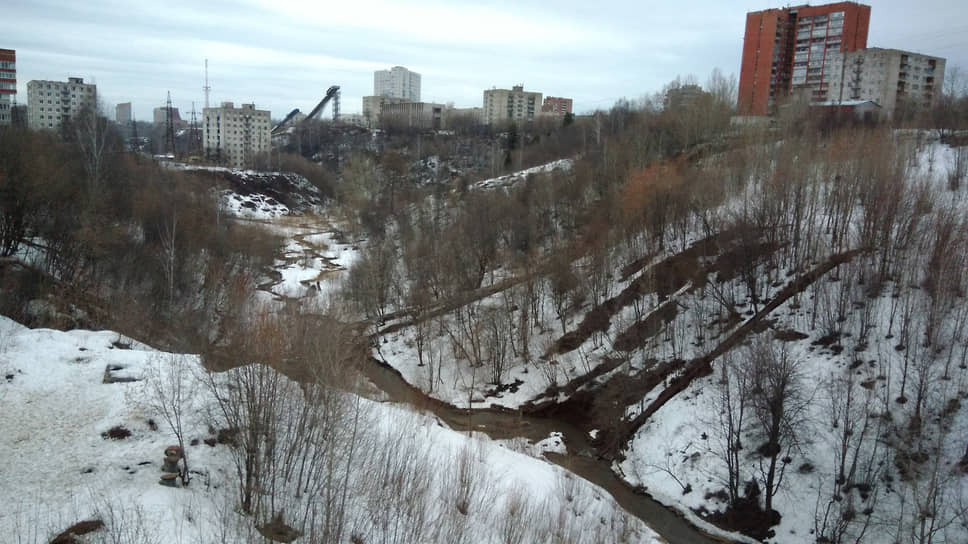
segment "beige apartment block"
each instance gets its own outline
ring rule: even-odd
[[[429,129],[440,130],[443,126],[445,105],[441,104],[418,102],[406,102],[402,103],[383,103],[380,115],[380,126],[402,129]]]
[[[844,54],[842,63],[830,81],[829,101],[844,101],[870,100],[880,105],[886,117],[894,117],[903,107],[913,111],[928,111],[933,108],[941,94],[946,62],[943,58],[896,49],[870,48]]]
[[[380,95],[374,96],[365,96],[362,100],[362,115],[365,120],[366,125],[370,127],[375,127],[379,126],[381,113],[385,104],[399,104],[411,102],[405,98],[392,97]]]
[[[525,91],[522,84],[509,89],[492,89],[483,91],[483,108],[482,121],[487,125],[508,121],[522,122],[532,122],[540,113],[542,105],[542,93]]]
[[[96,85],[84,83],[83,78],[70,77],[67,82],[40,80],[29,81],[27,85],[28,93],[28,126],[31,130],[58,129],[64,121],[69,120],[86,108],[95,109],[97,102],[97,94]]]
[[[203,108],[202,139],[206,155],[210,158],[222,161],[235,168],[242,168],[248,166],[256,155],[270,151],[270,139],[271,123],[269,110],[257,110],[253,104],[243,104],[237,109],[232,102],[223,102],[220,107]]]

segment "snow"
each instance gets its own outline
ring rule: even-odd
[[[266,220],[288,215],[292,213],[288,207],[272,198],[262,194],[242,195],[230,190],[223,190],[221,194],[221,204],[225,212],[233,216],[247,219]]]
[[[563,455],[567,453],[567,448],[564,442],[563,434],[559,432],[551,432],[549,437],[540,441],[535,444],[541,452],[549,452]]]
[[[99,516],[117,527],[138,525],[154,539],[179,542],[217,542],[215,524],[235,502],[234,470],[225,445],[211,447],[203,443],[186,446],[192,470],[199,473],[189,488],[169,488],[158,484],[164,448],[176,441],[159,416],[146,407],[144,381],[104,383],[105,367],[122,367],[124,376],[141,379],[149,372],[168,372],[173,361],[180,360],[189,366],[188,377],[201,372],[197,356],[163,353],[109,331],[60,331],[26,328],[0,316],[0,365],[6,378],[0,384],[0,453],[5,461],[0,467],[0,499],[6,507],[0,511],[0,534],[42,542],[77,521]],[[443,428],[436,419],[395,406],[360,399],[376,424],[365,431],[377,440],[373,448],[420,447],[426,455],[414,470],[445,467],[462,456],[470,455],[492,502],[500,506],[516,490],[535,501],[561,505],[563,514],[593,526],[599,518],[615,520],[620,510],[603,491],[572,476],[553,464],[512,451],[477,435],[471,437]],[[205,408],[213,402],[206,388],[194,385],[196,403],[187,416],[186,441],[209,437]],[[499,537],[490,521],[480,517],[472,526],[478,542],[496,541]],[[580,511],[560,498],[563,480],[582,497]],[[639,542],[658,542],[656,536],[635,519],[630,521]],[[101,433],[121,424],[133,434],[122,441],[102,438]],[[446,509],[450,503],[434,498],[429,504],[438,509]],[[152,431],[147,420],[153,419],[160,427]]]
[[[281,258],[276,260],[273,269],[280,275],[262,286],[261,297],[267,301],[286,299],[303,299],[321,307],[326,305],[341,287],[345,274],[360,255],[361,241],[342,241],[342,232],[325,219],[311,216],[294,220],[281,217],[263,225],[270,231],[287,239]]]
[[[848,337],[840,353],[817,345],[823,334],[803,304],[830,304],[843,271],[836,269],[795,298],[788,300],[769,314],[770,329],[803,332],[808,338],[785,343],[790,356],[801,362],[810,402],[804,417],[810,422],[786,472],[784,483],[773,505],[783,515],[772,542],[813,543],[818,505],[826,505],[835,468],[835,432],[828,422],[833,378],[856,372],[855,390],[865,392],[860,383],[872,384],[873,394],[886,390],[886,382],[899,382],[905,356],[887,336],[895,291],[912,298],[915,311],[924,313],[931,303],[920,291],[917,278],[908,285],[887,285],[875,298],[853,293],[851,299],[875,308],[868,346],[855,346]],[[563,392],[546,399],[544,388],[586,374],[609,357],[620,356],[609,342],[662,303],[654,293],[639,297],[638,307],[625,306],[612,316],[608,329],[591,337],[576,349],[547,361],[541,357],[563,331],[550,304],[538,310],[544,324],[530,336],[530,363],[519,356],[511,357],[501,383],[506,387],[497,390],[486,366],[474,365],[460,348],[459,320],[453,311],[427,321],[421,332],[413,325],[382,335],[374,352],[427,394],[460,407],[519,407],[534,400],[566,400]],[[711,495],[723,489],[725,476],[718,435],[718,375],[714,375],[697,380],[667,403],[638,430],[614,470],[630,484],[643,486],[649,493],[710,532],[741,541],[743,537],[713,528],[692,509],[720,510],[726,505]],[[650,359],[660,364],[699,357],[743,323],[708,325],[717,311],[708,291],[687,283],[667,297],[678,306],[674,320],[618,366],[594,380],[601,384],[618,373],[642,370]],[[909,177],[935,189],[935,209],[952,209],[962,218],[968,208],[968,190],[948,190],[948,175],[956,168],[957,152],[920,132],[898,136],[916,142],[914,154],[906,158]],[[903,499],[908,510],[914,499],[902,484],[881,483],[869,542],[893,541]],[[942,469],[954,472],[964,449],[959,441],[968,426],[968,418],[958,415],[942,449]],[[491,310],[517,316],[505,295],[513,296],[513,287],[473,302],[465,316],[479,320]],[[669,235],[666,253],[654,256],[642,270],[702,239],[700,226],[695,225]],[[760,295],[765,301],[777,295],[798,271],[759,269],[763,280]],[[750,182],[743,192],[724,202],[718,211],[720,217],[736,216],[757,199],[758,185]],[[873,401],[872,412],[889,415],[894,422],[906,421],[910,412],[892,399]],[[663,390],[658,386],[624,409],[626,417],[636,417]],[[968,503],[968,487],[962,474],[951,489],[948,505]],[[936,394],[964,398],[965,376],[937,387]],[[943,330],[944,344],[960,354],[968,341],[950,327]],[[830,182],[810,185],[808,194],[822,203],[837,189]],[[948,541],[968,541],[962,519],[946,529]],[[816,245],[828,253],[815,256],[820,262],[836,250],[828,232]],[[753,314],[753,305],[740,296],[734,309],[745,320]],[[860,227],[854,225],[840,247],[859,247]],[[619,293],[644,272],[638,272],[623,280],[612,280],[611,293]],[[514,182],[508,176],[479,183],[478,188],[504,187]],[[845,330],[860,330],[858,312],[852,312],[841,327]],[[565,320],[566,330],[574,330],[589,304]],[[815,220],[820,224],[828,223],[827,209],[821,203]],[[735,278],[720,286],[745,291]],[[511,277],[510,271],[500,271],[501,281]],[[855,222],[864,215],[859,210],[853,214]],[[852,369],[856,357],[863,365]],[[743,358],[741,346],[733,351]],[[573,264],[580,271],[583,262]]]
[[[509,174],[476,182],[469,187],[474,190],[489,190],[510,187],[524,180],[530,175],[546,174],[558,170],[569,171],[573,165],[573,159],[560,159],[545,164],[529,168]]]
[[[883,414],[893,422],[907,421],[906,407],[884,397],[891,381],[899,382],[907,355],[896,347],[899,340],[888,333],[892,327],[897,335],[897,320],[891,304],[910,299],[919,315],[926,314],[931,302],[916,280],[909,285],[889,284],[875,296],[868,297],[863,305],[874,309],[866,342],[858,342],[855,331],[861,328],[859,312],[850,312],[841,329],[849,333],[838,341],[844,350],[826,348],[820,343],[824,333],[806,308],[814,298],[832,299],[831,291],[850,278],[831,279],[832,272],[805,291],[800,299],[790,299],[770,314],[772,330],[792,330],[807,334],[807,339],[782,343],[789,356],[800,362],[807,403],[800,445],[791,452],[792,462],[785,472],[785,481],[774,500],[774,507],[783,516],[771,543],[814,543],[813,529],[829,498],[837,465],[837,431],[830,423],[831,399],[843,394],[833,391],[833,384],[845,375],[854,374],[854,388],[859,398],[869,393],[871,415]],[[721,386],[718,372],[695,381],[684,391],[669,401],[640,428],[624,453],[626,458],[613,467],[629,483],[645,487],[656,499],[693,517],[693,509],[719,510],[726,505],[708,495],[725,488],[725,467],[720,455],[724,444],[718,436]],[[940,208],[951,207],[963,215],[968,206],[965,192],[947,190],[947,173],[954,167],[955,151],[936,141],[926,141],[909,167],[910,178],[923,180],[936,189]],[[914,500],[905,484],[877,481],[879,495],[865,542],[893,541],[904,503]],[[954,427],[941,447],[942,469],[956,474],[968,420],[961,412],[952,423]],[[935,381],[932,391],[941,398],[964,396],[964,376],[951,382]],[[962,504],[968,500],[968,486],[962,473],[952,483],[948,502]],[[943,346],[952,346],[957,354],[966,347],[966,339],[957,331],[947,327],[941,334]],[[968,535],[961,521],[947,528],[938,538],[948,542],[965,542]],[[890,443],[904,439],[879,426],[878,439]],[[629,408],[628,415],[635,415],[647,404],[647,400]],[[743,459],[755,466],[752,445]],[[687,324],[693,318],[687,310],[677,320]],[[859,511],[868,505],[857,498]],[[683,485],[691,486],[691,492],[683,493]],[[741,346],[736,357],[745,357]]]

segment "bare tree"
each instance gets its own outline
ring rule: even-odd
[[[732,352],[726,352],[720,366],[720,379],[718,383],[719,398],[718,403],[718,420],[720,448],[719,454],[727,469],[727,490],[730,504],[736,504],[741,497],[741,486],[747,479],[743,470],[744,432],[749,409],[747,396],[750,389],[749,375]]]
[[[176,354],[166,354],[152,358],[144,376],[142,401],[147,409],[154,413],[159,414],[174,435],[182,452],[182,468],[180,476],[183,486],[190,483],[189,459],[185,443],[185,416],[194,412],[196,396],[195,387],[197,377],[194,372],[195,366],[188,355]]]
[[[747,360],[748,381],[750,388],[747,392],[754,419],[757,425],[756,431],[761,443],[756,451],[760,456],[759,471],[764,484],[764,508],[768,511],[772,509],[773,498],[782,485],[786,467],[791,463],[791,453],[798,445],[799,436],[805,423],[804,412],[810,400],[806,388],[799,361],[790,353],[785,344],[774,342],[770,339],[758,339],[750,348]]]

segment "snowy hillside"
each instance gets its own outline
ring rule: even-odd
[[[423,318],[391,312],[374,353],[431,396],[463,407],[503,406],[540,414],[561,411],[594,436],[601,455],[615,459],[614,470],[628,482],[691,515],[757,534],[769,542],[968,542],[968,456],[965,452],[968,419],[961,405],[968,394],[968,308],[964,298],[968,281],[968,198],[963,177],[968,151],[924,139],[924,134],[897,133],[885,139],[872,133],[848,142],[785,142],[702,159],[716,183],[709,194],[694,194],[686,213],[660,231],[661,244],[643,234],[596,254],[525,277],[504,268],[458,304],[431,306]],[[771,426],[767,382],[775,369],[784,369],[781,410]],[[644,191],[654,189],[649,174],[668,181],[670,173],[657,169],[642,174]]]
[[[0,316],[0,364],[4,378],[0,384],[0,449],[3,453],[0,526],[5,542],[41,543],[82,520],[102,520],[107,526],[88,537],[90,542],[240,542],[255,539],[257,520],[238,514],[237,481],[230,445],[219,435],[219,413],[196,356],[162,353],[112,332],[31,330]],[[398,407],[345,396],[361,422],[357,453],[351,459],[341,456],[328,475],[348,489],[342,532],[364,542],[654,542],[653,534],[635,519],[626,517],[604,493],[548,463],[442,427],[435,420]],[[184,436],[193,479],[187,488],[162,486],[158,484],[165,447],[177,443],[164,418],[151,407],[150,383],[165,383],[174,368],[186,382]],[[286,521],[307,533],[323,530],[321,520],[295,519],[316,497],[280,497]],[[291,385],[292,402],[299,402],[298,386]],[[316,512],[324,512],[326,503],[319,495]],[[391,480],[402,487],[386,487]],[[338,489],[320,490],[331,495]]]
[[[311,184],[305,177],[291,172],[269,172],[233,169],[222,167],[197,166],[171,162],[167,167],[211,176],[213,186],[220,187],[222,203],[227,213],[237,217],[264,220],[282,216],[317,211],[324,203],[324,198],[319,189]]]

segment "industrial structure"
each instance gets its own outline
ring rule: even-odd
[[[16,103],[16,93],[17,89],[16,80],[16,54],[15,50],[9,49],[0,49],[0,126],[10,125],[13,120],[13,107]]]
[[[483,94],[483,122],[488,125],[507,121],[520,122],[532,122],[540,112],[542,97],[542,93],[525,91],[523,85],[517,85],[509,89],[495,89],[485,90]]]
[[[257,110],[254,104],[243,104],[237,109],[232,102],[223,102],[220,107],[203,108],[202,134],[203,146],[208,158],[239,168],[246,166],[251,163],[256,154],[268,152],[270,148],[270,112],[266,110]]]
[[[28,82],[28,126],[31,130],[52,129],[59,128],[63,122],[69,120],[85,109],[96,110],[97,98],[96,84],[85,84],[83,78],[70,77],[67,82],[40,80],[33,80]]]
[[[328,103],[333,102],[333,120],[338,122],[339,118],[340,86],[334,85],[328,89],[323,98],[309,114],[303,116],[298,108],[294,109],[280,122],[271,129],[271,134],[276,135],[281,134],[289,128],[320,116]]]
[[[843,69],[843,54],[866,49],[871,10],[870,6],[852,2],[841,2],[818,6],[799,6],[753,12],[747,14],[739,87],[738,110],[740,115],[767,115],[775,112],[778,101],[795,89],[808,91],[810,101],[821,102],[830,99],[830,83],[833,76]]]

